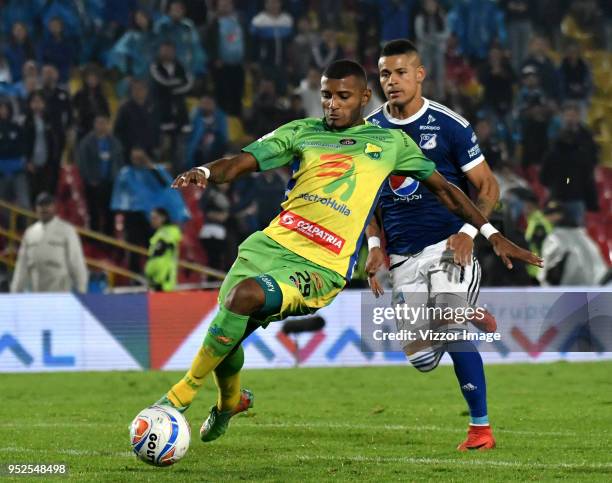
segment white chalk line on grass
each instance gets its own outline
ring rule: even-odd
[[[484,459],[480,460],[472,459],[463,459],[412,457],[393,457],[347,456],[334,455],[318,456],[299,455],[295,458],[302,461],[336,461],[340,462],[344,461],[374,463],[401,463],[419,465],[453,465],[470,466],[493,467],[503,467],[533,469],[588,469],[593,470],[608,469],[612,469],[612,463],[608,462],[596,463],[549,463],[527,462],[500,460],[492,460]],[[287,459],[294,459],[294,457],[287,455],[276,455],[276,458]]]
[[[271,422],[253,423],[244,421],[245,417],[235,423],[241,427],[254,428],[275,428],[318,429],[374,430],[429,432],[464,433],[466,429],[462,427],[443,427],[432,425],[411,426],[407,425],[383,424],[375,425],[328,422]],[[97,427],[122,427],[117,423],[75,422],[45,422],[33,423],[25,420],[23,423],[17,422],[0,423],[0,428],[60,428]],[[587,436],[589,434],[567,431],[537,431],[502,429],[496,429],[500,433],[533,436],[562,436],[566,437]],[[598,433],[592,436],[601,437],[602,433]]]
[[[502,468],[533,469],[552,470],[560,469],[567,470],[581,469],[594,470],[612,469],[612,463],[605,462],[599,463],[570,463],[564,462],[554,463],[524,462],[507,460],[435,458],[415,457],[394,457],[329,455],[325,456],[317,455],[313,456],[305,455],[278,455],[274,458],[290,461],[312,462],[316,461],[370,463],[424,465],[439,466],[443,465],[456,466]],[[130,451],[110,452],[67,448],[38,450],[27,448],[11,446],[12,447],[0,447],[0,453],[39,454],[43,451],[47,454],[54,454],[72,456],[135,458]]]

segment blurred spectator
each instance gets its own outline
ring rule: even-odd
[[[336,30],[332,29],[326,29],[321,34],[320,41],[312,46],[312,60],[315,66],[321,70],[325,69],[333,61],[341,59],[345,57],[343,49],[338,43]]]
[[[550,191],[551,198],[563,201],[570,217],[572,218],[577,226],[583,225],[584,210],[595,211],[599,210],[594,173],[598,160],[598,148],[594,141],[592,132],[580,122],[579,106],[569,101],[563,108],[563,126],[547,155],[544,160],[540,174],[540,180]]]
[[[16,22],[12,27],[10,38],[3,50],[10,67],[12,82],[19,82],[22,78],[22,68],[24,63],[28,60],[36,58],[34,47],[28,35],[28,32],[25,24],[21,22]]]
[[[410,20],[413,16],[413,12],[417,4],[416,0],[372,0],[378,7],[380,23],[380,43],[382,44],[394,39],[403,38],[412,38],[412,24]]]
[[[560,25],[565,15],[570,2],[563,0],[539,0],[534,2],[530,2],[530,10],[533,16],[534,30],[538,32],[546,38],[556,48],[560,47],[561,32]]]
[[[527,272],[526,264],[522,262],[513,263],[513,270],[508,270],[492,248],[483,237],[477,237],[474,241],[474,249],[481,267],[481,286],[492,287],[530,286],[532,282]],[[508,222],[507,214],[499,211],[494,211],[490,216],[490,222],[511,241],[522,248],[527,248],[527,243],[515,224]]]
[[[157,291],[172,291],[175,287],[177,282],[179,255],[179,246],[182,236],[179,227],[171,222],[168,212],[164,208],[158,207],[151,211],[150,217],[151,221],[151,226],[155,231],[150,240],[148,252],[148,259],[145,265],[145,273],[150,289]]]
[[[311,52],[313,47],[318,42],[318,36],[313,30],[310,19],[306,16],[297,19],[296,33],[290,45],[289,62],[288,66],[291,70],[291,82],[297,84],[306,77],[311,66],[311,57],[303,54],[306,52]]]
[[[3,85],[7,87],[12,83],[12,76],[10,67],[5,56],[3,52],[0,52],[0,85]]]
[[[444,93],[445,77],[445,60],[446,44],[448,37],[448,31],[445,13],[440,6],[437,0],[425,0],[423,4],[423,10],[415,17],[415,30],[417,45],[422,62],[426,68],[429,76],[435,83],[435,95],[436,99],[441,99]]]
[[[222,184],[220,185],[211,185],[204,191],[200,200],[200,207],[205,218],[205,222],[200,231],[199,236],[200,242],[207,255],[207,265],[215,269],[223,271],[227,270],[228,266],[228,224],[230,213],[229,184]]]
[[[546,39],[540,36],[536,36],[531,39],[529,47],[529,54],[522,64],[521,72],[527,67],[534,68],[540,82],[541,87],[548,98],[556,102],[559,102],[560,93],[558,72],[553,62],[548,55],[548,45]]]
[[[13,89],[10,94],[18,97],[20,101],[27,100],[30,94],[39,88],[40,83],[38,66],[35,60],[27,60],[22,67],[22,71],[21,80],[13,84]]]
[[[217,16],[208,29],[208,37],[207,46],[210,53],[210,60],[215,92],[215,99],[220,107],[228,114],[234,116],[240,116],[242,112],[242,99],[244,91],[245,74],[243,65],[245,57],[245,31],[238,14],[235,10],[233,0],[218,0]]]
[[[61,156],[59,128],[54,126],[48,111],[43,93],[37,90],[30,97],[28,101],[29,107],[23,128],[26,151],[26,165],[28,173],[31,196],[33,200],[42,192],[55,193],[57,186]]]
[[[301,96],[304,109],[307,117],[314,117],[318,118],[322,116],[321,99],[321,80],[321,74],[319,70],[312,66],[308,71],[308,76],[304,79],[302,79],[299,86],[295,92]]]
[[[285,191],[288,180],[283,171],[275,170],[262,172],[258,174],[255,181],[255,196],[257,200],[257,219],[258,229],[263,229],[280,213],[280,204],[286,198]]]
[[[137,9],[134,14],[134,21],[133,25],[115,44],[109,52],[107,66],[110,68],[116,68],[124,75],[144,78],[148,76],[149,68],[155,57],[155,35],[152,30],[151,19],[148,13],[142,9]]]
[[[569,211],[564,203],[553,203],[548,204],[546,212],[549,221],[555,226],[544,240],[542,246],[542,257],[545,264],[539,274],[539,279],[542,285],[549,286],[591,286],[598,285],[607,273],[607,265],[596,244],[589,236],[585,228],[576,224],[571,208]]]
[[[251,41],[253,61],[259,63],[267,77],[273,78],[281,88],[284,87],[284,69],[287,58],[286,48],[289,44],[289,40],[293,33],[293,19],[291,15],[282,11],[282,4],[280,0],[265,0],[264,10],[258,13],[252,20],[250,30],[252,37]]]
[[[306,112],[303,104],[302,97],[298,94],[292,94],[289,98],[289,108],[287,111],[286,116],[287,122],[289,122],[298,119],[302,119],[306,117]]]
[[[159,113],[154,103],[150,98],[148,85],[146,81],[138,79],[133,79],[130,85],[130,98],[123,103],[119,109],[115,122],[114,133],[121,143],[124,154],[124,159],[129,159],[129,154],[134,146],[139,146],[146,150],[149,155],[155,154],[159,145],[160,124]]]
[[[259,229],[257,210],[257,204],[259,200],[257,198],[257,174],[251,174],[250,176],[242,177],[231,184],[231,205],[232,235],[236,238],[235,242],[239,244],[254,231]]]
[[[113,183],[114,179],[124,163],[123,151],[120,141],[112,135],[110,119],[107,115],[100,114],[95,117],[93,130],[81,140],[78,147],[77,162],[83,184],[90,217],[90,229],[100,231],[109,235],[113,233],[113,221],[110,211],[110,205]]]
[[[192,127],[190,137],[187,143],[187,168],[209,163],[223,156],[226,150],[228,141],[228,129],[226,116],[224,112],[217,107],[214,99],[208,95],[204,95],[200,100],[199,105],[194,114],[192,122]]]
[[[76,94],[73,99],[74,116],[78,140],[82,139],[93,127],[95,117],[99,114],[104,114],[108,116],[110,112],[108,101],[103,91],[101,83],[99,69],[95,66],[87,66],[83,72],[83,86]]]
[[[259,87],[254,100],[251,115],[249,119],[249,131],[257,137],[260,137],[276,129],[284,115],[284,110],[276,91],[276,86],[273,80],[267,79],[262,79],[259,83]]]
[[[490,167],[494,170],[501,167],[501,165],[507,161],[508,157],[507,149],[504,143],[500,141],[494,136],[493,129],[490,121],[485,118],[480,118],[475,125],[475,131],[481,151]]]
[[[112,32],[112,35],[116,37],[129,27],[130,21],[133,17],[133,15],[138,6],[138,0],[104,0],[102,12],[102,20],[106,29]]]
[[[445,67],[447,86],[453,85],[457,88],[462,88],[471,84],[475,79],[475,72],[460,51],[459,40],[455,35],[451,35],[448,39],[445,56]]]
[[[185,16],[192,20],[194,24],[198,27],[204,26],[208,20],[209,10],[208,6],[212,3],[210,0],[183,0],[185,7]]]
[[[540,87],[537,71],[534,66],[528,65],[522,69],[522,86],[517,99],[517,104],[519,113],[520,137],[522,149],[522,166],[540,165],[549,145],[548,134],[551,116],[548,100]]]
[[[510,64],[503,54],[502,50],[494,46],[489,52],[487,63],[480,67],[478,77],[484,89],[483,98],[483,107],[499,116],[503,118],[511,111],[513,99],[513,87],[515,80],[515,76]]]
[[[31,31],[34,29],[36,21],[36,17],[39,12],[39,0],[4,0],[2,3],[2,16],[0,16],[0,35],[5,34],[11,31],[13,25],[18,22],[23,24],[27,30]]]
[[[495,41],[501,45],[505,45],[507,36],[504,23],[503,13],[493,0],[465,0],[456,3],[449,12],[447,19],[450,30],[458,39],[462,54],[467,56],[476,63],[486,58],[490,48]]]
[[[568,14],[574,21],[581,31],[589,36],[591,44],[600,48],[604,46],[605,38],[605,30],[603,13],[598,3],[598,0],[573,0],[570,4]]]
[[[42,82],[41,86],[46,105],[46,112],[48,117],[58,136],[59,146],[58,148],[61,154],[65,146],[66,140],[66,133],[72,123],[72,109],[70,96],[68,91],[58,86],[59,73],[55,66],[48,64],[42,67],[41,78]]]
[[[164,207],[170,215],[170,219],[174,222],[182,222],[188,218],[188,214],[180,193],[170,188],[172,177],[161,164],[154,165],[143,149],[134,146],[131,152],[131,164],[122,167],[114,181],[111,202],[112,211],[123,213],[126,241],[144,247],[148,246],[149,239],[153,234],[147,218],[153,208],[159,206]],[[129,263],[130,270],[139,273],[140,269],[139,256],[130,255]]]
[[[176,50],[176,56],[183,67],[187,71],[191,74],[200,75],[204,74],[206,70],[206,56],[201,43],[199,35],[195,26],[191,20],[185,17],[185,3],[181,0],[170,0],[168,8],[168,14],[157,21],[154,27],[154,31],[161,43],[172,43]]]
[[[525,238],[529,245],[529,250],[539,256],[542,256],[542,246],[546,237],[553,231],[553,225],[546,215],[546,213],[550,213],[549,209],[544,212],[539,209],[537,199],[532,193],[525,197],[524,204],[524,210],[523,212],[527,222],[527,227],[525,233]],[[539,275],[542,268],[532,265],[528,265],[527,270],[531,278],[539,283]]]
[[[73,0],[47,0],[43,2],[39,1],[38,14],[44,30],[43,35],[45,36],[53,32],[50,22],[54,19],[58,19],[62,22],[64,34],[77,45],[80,40],[84,38],[84,23],[87,22],[87,13],[92,11],[92,8],[82,4],[93,4],[99,2],[77,2]]]
[[[30,205],[29,186],[25,172],[25,150],[26,150],[22,128],[12,120],[13,116],[13,109],[11,103],[6,99],[0,99],[0,199],[17,204],[28,209]]]
[[[561,89],[562,95],[565,100],[571,100],[576,102],[580,105],[582,121],[585,121],[589,101],[592,91],[592,81],[590,69],[587,63],[581,55],[579,44],[573,43],[566,49],[566,54],[561,62],[560,71]]]
[[[68,81],[71,68],[77,60],[77,49],[74,40],[67,38],[64,33],[64,23],[60,17],[51,17],[48,23],[49,34],[43,36],[38,45],[38,59],[39,63],[46,63],[54,65],[59,70],[60,80],[64,84]]]
[[[36,200],[36,210],[39,220],[25,231],[20,247],[11,286],[11,292],[16,293],[28,291],[33,292],[62,292],[77,291],[82,293],[86,291],[88,276],[87,269],[79,236],[73,226],[57,217],[54,197],[47,193],[40,193]]]
[[[532,34],[532,23],[531,18],[533,14],[530,0],[503,0],[502,4],[505,11],[505,17],[508,35],[508,45],[510,52],[513,70],[518,70],[527,53],[528,46],[528,42]]]
[[[509,162],[505,161],[495,167],[494,174],[499,185],[500,195],[500,199],[502,202],[507,202],[512,196],[514,191],[530,189],[528,182],[517,173],[513,165]],[[488,159],[485,153],[485,159]]]
[[[189,128],[189,122],[185,99],[185,95],[190,91],[193,84],[193,78],[185,69],[181,63],[176,60],[176,52],[173,44],[165,42],[160,45],[158,58],[150,67],[153,86],[153,94],[158,106],[160,114],[160,128],[165,137],[162,142],[166,154],[174,159],[175,164],[180,156],[176,155],[173,158],[172,153],[176,153],[180,134]]]

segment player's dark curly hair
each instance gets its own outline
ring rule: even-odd
[[[409,40],[405,39],[396,39],[388,42],[383,46],[380,56],[383,57],[406,54],[411,54],[413,53],[418,54],[418,50],[414,44],[414,43]]]
[[[358,63],[354,61],[346,59],[342,59],[333,62],[327,66],[322,75],[330,79],[342,79],[351,76],[355,76],[358,80],[362,81],[364,85],[367,85],[367,76],[363,67]]]

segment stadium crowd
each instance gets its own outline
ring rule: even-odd
[[[378,84],[377,61],[382,43],[397,38],[414,39],[429,74],[423,93],[463,115],[474,125],[484,155],[501,183],[501,204],[494,221],[516,242],[539,252],[550,243],[549,266],[558,270],[542,274],[534,267],[505,271],[487,247],[477,247],[484,267],[482,285],[599,284],[608,261],[583,227],[591,212],[607,221],[610,203],[602,207],[594,172],[599,162],[612,162],[612,153],[602,153],[587,120],[595,87],[592,66],[583,53],[585,47],[612,52],[612,4],[604,0],[309,0],[0,0],[0,198],[29,209],[41,193],[56,193],[60,215],[71,222],[147,247],[155,229],[150,220],[152,209],[161,208],[167,221],[184,227],[183,247],[196,240],[190,256],[216,269],[227,270],[238,243],[253,231],[262,228],[277,214],[289,174],[282,171],[261,173],[228,186],[212,186],[204,192],[180,194],[169,187],[174,174],[239,150],[242,145],[293,119],[321,115],[319,84],[321,70],[334,59],[355,58],[366,67],[374,93],[371,111],[385,100]],[[141,260],[133,256],[128,263],[133,271],[143,272]]]

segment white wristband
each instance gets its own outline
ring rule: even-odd
[[[477,236],[479,232],[477,228],[472,225],[468,223],[467,223],[463,225],[459,231],[460,233],[464,233],[471,237],[473,239]]]
[[[498,233],[500,232],[489,223],[486,223],[480,227],[480,233],[487,239],[489,239],[493,234]]]
[[[368,238],[368,250],[372,250],[374,248],[379,248],[381,245],[381,241],[379,237],[373,236]]]
[[[208,167],[204,166],[199,166],[195,169],[202,171],[205,176],[206,179],[209,179],[210,175],[210,170]]]

